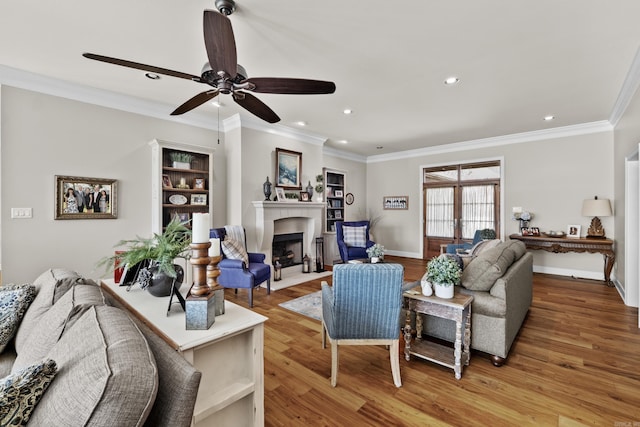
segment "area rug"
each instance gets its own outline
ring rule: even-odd
[[[300,268],[290,267],[288,268],[282,269],[281,280],[277,281],[271,280],[270,290],[275,291],[279,290],[306,282],[331,275],[333,271],[327,271],[319,273],[312,272],[310,273],[302,273]],[[261,287],[266,288],[266,282],[260,285]]]
[[[321,291],[319,291],[279,304],[279,306],[289,310],[303,315],[317,320],[321,320],[321,313],[322,309],[321,298]]]

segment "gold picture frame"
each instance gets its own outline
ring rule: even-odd
[[[79,219],[117,219],[117,180],[113,179],[55,175],[55,209],[54,220]]]

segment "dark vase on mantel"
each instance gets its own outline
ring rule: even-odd
[[[272,185],[269,180],[268,175],[266,179],[266,180],[263,184],[263,192],[265,196],[265,201],[270,201],[270,197],[272,193],[271,189]]]
[[[308,187],[307,185],[306,190],[309,196],[309,201],[312,201],[313,194],[314,192],[313,187],[309,180]]]

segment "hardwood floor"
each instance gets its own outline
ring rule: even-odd
[[[402,339],[400,345],[401,389],[393,385],[387,349],[381,346],[351,346],[341,348],[338,384],[335,389],[330,386],[331,350],[321,348],[321,323],[282,308],[278,304],[320,289],[320,279],[267,294],[264,288],[254,291],[254,310],[270,318],[265,326],[265,426],[423,426],[427,425],[556,426],[640,426],[640,330],[638,326],[638,310],[624,305],[616,290],[595,281],[534,274],[533,304],[504,366],[496,369],[485,354],[472,352],[470,365],[465,367],[461,380],[455,380],[453,371],[424,360],[404,361]],[[400,262],[405,266],[405,280],[419,280],[426,264],[420,260],[385,256],[387,261]],[[246,290],[234,295],[233,290],[226,290],[226,299],[247,307]]]

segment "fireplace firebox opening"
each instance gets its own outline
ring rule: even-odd
[[[272,245],[272,264],[275,265],[278,261],[283,268],[302,264],[303,254],[303,233],[289,233],[285,234],[274,235]]]

